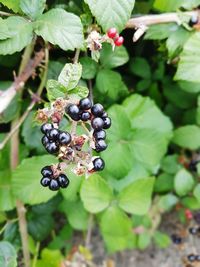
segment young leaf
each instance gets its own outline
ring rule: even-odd
[[[98,174],[93,174],[86,180],[82,184],[80,193],[84,206],[86,210],[92,213],[97,213],[102,211],[108,207],[113,197],[112,189],[109,186]]]
[[[133,72],[133,74],[145,79],[150,79],[151,77],[151,71],[150,66],[147,60],[143,58],[139,57],[137,57],[133,58],[130,62],[130,70],[132,74]]]
[[[0,266],[5,267],[17,267],[17,254],[15,249],[12,244],[6,241],[1,241],[0,244]]]
[[[72,63],[67,63],[62,70],[58,78],[58,82],[63,85],[66,89],[68,91],[69,91],[76,87],[81,77],[82,73],[82,66],[80,63],[70,64]]]
[[[174,136],[172,140],[172,142],[179,146],[184,148],[188,148],[192,150],[197,149],[200,147],[200,137],[199,139],[200,133],[200,129],[198,126],[194,125],[187,125],[179,128],[174,131]]]
[[[20,0],[0,0],[0,4],[1,3],[5,6],[12,10],[16,13],[18,13],[20,10]]]
[[[118,196],[119,206],[121,208],[126,212],[138,215],[142,215],[146,214],[150,206],[151,202],[151,198],[155,179],[152,177],[151,177],[143,179],[139,179],[135,181],[122,190]]]
[[[20,0],[20,7],[23,12],[29,17],[32,19],[36,19],[38,16],[42,14],[45,8],[46,0]]]
[[[47,93],[49,101],[53,101],[57,99],[58,98],[65,98],[67,93],[65,92],[67,91],[65,87],[62,84],[55,80],[50,79],[50,80],[47,81],[47,86],[46,84],[47,89]]]
[[[98,64],[93,60],[89,57],[83,57],[80,59],[80,63],[82,64],[83,71],[82,69],[82,78],[85,79],[94,79],[96,75],[98,67]]]
[[[75,15],[64,10],[59,8],[54,8],[38,17],[37,21],[34,23],[35,29],[36,34],[42,36],[45,41],[48,41],[53,44],[58,46],[64,50],[73,50],[76,48],[81,48],[83,45],[83,32],[82,25],[80,19]]]
[[[102,26],[103,30],[106,31],[111,27],[115,27],[120,31],[124,28],[130,16],[135,3],[135,0],[128,0],[130,1],[124,0],[109,0],[111,1],[103,0],[85,0],[85,1],[89,6],[92,13],[96,18],[98,23]]]
[[[89,92],[88,88],[84,86],[78,86],[68,92],[68,96],[70,99],[74,99],[79,100],[88,96]]]
[[[33,205],[34,204],[38,204],[44,202],[45,202],[57,194],[57,192],[50,191],[48,188],[45,188],[40,185],[41,174],[40,172],[43,167],[47,165],[51,165],[53,163],[57,163],[57,160],[52,156],[46,155],[44,156],[37,156],[23,160],[22,162],[13,173],[12,180],[12,191],[15,196],[19,199],[23,201],[24,203]]]
[[[174,185],[176,192],[179,196],[184,196],[191,191],[192,187],[193,189],[194,181],[193,176],[187,171],[185,169],[181,169],[175,176]]]
[[[4,40],[0,40],[0,54],[2,55],[13,54],[13,53],[21,51],[24,47],[31,43],[33,36],[33,30],[32,23],[21,17],[16,16],[12,16],[8,18],[4,20],[4,21],[8,28],[10,32],[11,36],[8,38]]]

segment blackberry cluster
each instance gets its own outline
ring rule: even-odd
[[[200,255],[197,255],[191,254],[187,256],[188,261],[191,262],[200,262]]]
[[[60,146],[66,145],[66,146],[70,144],[71,140],[71,136],[68,132],[62,131],[56,128],[54,128],[53,124],[49,123],[46,123],[41,126],[41,130],[44,135],[41,140],[43,145],[47,151],[47,152],[51,154],[55,154],[59,152]]]
[[[57,191],[60,188],[64,188],[68,187],[69,183],[69,180],[65,174],[61,173],[56,176],[55,176],[51,167],[52,166],[46,166],[42,168],[41,173],[43,177],[42,178],[40,182],[42,186],[46,187],[50,187],[48,188],[53,191]]]
[[[195,228],[197,227],[192,227],[188,229],[189,233],[192,235],[199,235],[200,233],[200,227]]]

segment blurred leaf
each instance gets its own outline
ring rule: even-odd
[[[93,60],[89,57],[82,57],[81,59],[80,57],[80,62],[82,66],[82,78],[85,79],[94,79],[96,75],[98,67],[98,64]]]
[[[46,0],[33,0],[35,1],[29,0],[20,0],[20,7],[21,9],[26,15],[32,19],[36,19],[38,16],[42,14],[45,8]]]
[[[183,7],[188,9],[192,9],[194,7],[198,6],[200,4],[200,0],[189,0],[191,1],[185,0],[175,0],[177,1],[172,0],[166,1],[168,2],[161,0],[155,0],[154,3],[154,8],[164,12],[172,11],[176,11],[178,8]]]
[[[162,212],[171,210],[176,204],[178,202],[178,198],[174,195],[170,193],[162,196],[161,195],[158,205],[159,207]]]
[[[106,68],[115,68],[125,64],[128,62],[129,58],[128,52],[124,46],[118,47],[117,46],[113,52],[112,48],[110,44],[104,44],[100,54],[100,61],[103,67]]]
[[[109,186],[98,174],[92,174],[87,180],[83,181],[81,188],[80,194],[85,208],[88,211],[92,213],[97,213],[102,211],[108,207],[113,197],[112,189]]]
[[[53,156],[45,155],[43,156],[37,156],[30,158],[24,159],[22,162],[13,173],[12,180],[12,191],[15,196],[19,199],[23,201],[24,203],[34,205],[32,204],[37,204],[48,201],[51,198],[57,194],[57,192],[50,191],[48,188],[45,188],[40,185],[40,180],[42,177],[40,172],[43,167],[47,165],[51,165],[53,163],[57,163],[57,161]]]
[[[84,86],[77,86],[77,87],[73,89],[68,92],[68,96],[70,99],[74,99],[79,100],[88,96],[89,92],[88,88]]]
[[[52,80],[57,80],[59,75],[65,64],[62,62],[58,61],[50,60],[48,65],[48,69],[47,80],[51,79]]]
[[[77,16],[72,13],[67,12],[63,9],[59,8],[54,8],[45,13],[38,17],[36,22],[34,24],[35,33],[40,36],[45,40],[55,45],[58,45],[61,49],[66,50],[73,50],[76,48],[81,48],[83,45],[83,31],[81,22],[78,16]]]
[[[181,204],[185,206],[183,207],[185,207],[192,210],[197,210],[197,212],[200,208],[200,202],[194,197],[185,197],[181,199]]]
[[[131,13],[135,3],[135,0],[128,0],[130,1],[122,0],[113,0],[109,2],[106,1],[108,0],[84,0],[89,6],[92,13],[96,18],[98,23],[103,29],[105,31],[112,27],[116,27],[120,32],[124,27],[131,15]]]
[[[161,40],[166,39],[172,34],[177,31],[177,30],[179,26],[175,23],[167,23],[165,24],[161,24],[151,25],[148,29],[146,34],[145,35],[144,39],[149,40]]]
[[[200,129],[198,126],[194,125],[188,125],[179,128],[174,131],[174,136],[172,140],[172,142],[181,147],[191,149],[191,150],[198,149],[200,146]]]
[[[167,155],[161,162],[161,166],[162,170],[166,172],[166,173],[173,174],[177,173],[180,168],[181,168],[181,164],[179,164],[178,159],[178,155],[176,154],[172,155]]]
[[[195,188],[194,189],[193,193],[196,198],[200,204],[200,184],[197,184]]]
[[[5,241],[1,241],[0,244],[0,266],[5,267],[17,267],[17,254],[14,247],[9,242]]]
[[[142,78],[146,79],[150,79],[151,77],[151,71],[150,66],[147,60],[141,57],[137,57],[133,58],[130,62],[129,68],[130,68],[131,73],[136,75]]]
[[[124,211],[138,215],[142,215],[146,214],[149,208],[150,208],[152,192],[153,190],[154,180],[153,176],[148,178],[142,179],[137,180],[131,184],[129,185],[121,191],[118,197],[119,203],[119,207],[123,209]]]
[[[156,245],[160,248],[166,248],[170,245],[171,241],[170,237],[166,234],[163,233],[159,231],[156,231],[154,234],[153,239]]]
[[[61,262],[63,259],[63,257],[60,251],[58,250],[52,250],[45,248],[44,250],[43,248],[41,255],[41,259],[38,260],[36,264],[36,267],[59,267],[61,266]]]
[[[173,190],[174,180],[174,176],[170,174],[164,173],[163,173],[159,175],[156,180],[155,184],[154,191],[158,193],[165,193],[169,191]]]
[[[179,170],[175,177],[174,184],[175,189],[176,193],[180,196],[183,196],[190,192],[194,185],[194,181],[193,177],[189,172],[184,169],[180,169],[182,170]]]
[[[0,4],[1,3],[5,6],[12,10],[16,13],[18,13],[20,10],[20,0],[0,0]]]
[[[142,250],[146,249],[150,244],[151,242],[151,237],[150,233],[146,232],[144,233],[143,233],[138,236],[137,247]]]

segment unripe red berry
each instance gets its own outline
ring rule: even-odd
[[[112,39],[114,39],[116,37],[117,33],[117,29],[115,28],[110,28],[107,32],[108,37]]]
[[[190,220],[194,217],[193,216],[192,212],[188,209],[185,210],[185,215],[186,219]]]
[[[114,42],[116,46],[121,46],[123,44],[124,40],[125,39],[121,36],[117,37],[119,38],[116,38],[115,42]]]

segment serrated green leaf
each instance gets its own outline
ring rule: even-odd
[[[172,140],[172,142],[179,146],[184,148],[188,148],[192,150],[194,149],[198,149],[200,146],[200,129],[198,126],[194,125],[188,125],[179,128],[174,131],[174,136]]]
[[[131,13],[135,3],[135,0],[128,0],[130,1],[124,0],[109,0],[111,1],[103,0],[85,0],[85,1],[89,6],[92,13],[96,18],[98,23],[101,25],[105,32],[106,31],[111,27],[115,27],[120,31],[124,28],[127,22],[131,15]]]
[[[33,36],[33,28],[32,23],[21,17],[16,16],[12,16],[4,20],[4,22],[7,26],[9,31],[10,31],[10,37],[4,40],[0,40],[0,54],[2,55],[13,54],[13,53],[21,51],[24,47],[31,43]]]
[[[115,68],[120,66],[123,65],[128,62],[129,58],[129,55],[125,47],[124,46],[118,47],[117,46],[113,52],[113,50],[110,44],[104,44],[100,54],[100,61],[101,63],[104,68]]]
[[[72,99],[75,100],[73,99],[79,100],[88,96],[89,92],[89,89],[87,87],[83,86],[78,86],[68,92],[68,98]]]
[[[47,93],[49,101],[53,101],[57,99],[58,98],[65,98],[67,93],[66,91],[67,91],[65,87],[62,84],[55,80],[50,79],[50,80],[47,81],[47,86],[46,84],[47,89]]]
[[[15,249],[12,244],[6,241],[1,241],[0,244],[0,266],[5,267],[17,267],[17,254]]]
[[[82,65],[79,63],[71,64],[73,63],[67,63],[62,70],[58,78],[58,82],[63,85],[66,89],[68,91],[69,91],[76,87],[81,77],[82,73]]]
[[[22,162],[13,173],[12,178],[12,191],[15,196],[19,199],[23,201],[24,203],[34,205],[32,204],[37,204],[48,201],[51,198],[57,194],[57,192],[50,191],[48,188],[45,188],[40,185],[40,181],[42,177],[40,172],[43,167],[47,165],[51,165],[53,163],[57,163],[57,161],[53,156],[45,155],[43,156],[38,156],[30,158],[28,158],[22,161]]]
[[[82,57],[81,59],[80,57],[80,62],[82,65],[82,78],[85,79],[94,79],[96,75],[98,67],[98,66],[97,62],[96,62],[89,57]]]
[[[46,0],[20,0],[20,7],[23,12],[29,17],[32,19],[36,19],[38,16],[42,14],[45,8]]]
[[[12,10],[16,13],[20,11],[20,0],[0,0],[0,4],[1,3],[5,6]]]
[[[5,211],[12,210],[15,206],[15,200],[11,191],[11,175],[10,171],[6,169],[7,170],[0,171],[0,211]]]
[[[193,177],[189,172],[184,169],[180,169],[182,170],[179,170],[175,177],[174,183],[174,187],[176,192],[179,196],[184,196],[188,193],[190,192],[194,185],[194,181]]]
[[[121,191],[118,197],[119,205],[119,207],[126,211],[126,212],[138,215],[142,215],[146,214],[150,206],[151,202],[151,198],[155,179],[152,177],[148,177],[150,178],[140,179],[136,180]]]
[[[81,22],[78,16],[75,15],[64,10],[59,8],[55,8],[39,16],[37,20],[34,24],[36,34],[42,36],[45,41],[48,41],[53,44],[58,46],[64,50],[73,50],[76,48],[81,48],[83,45],[83,30]]]
[[[112,190],[106,182],[99,175],[95,174],[93,174],[86,180],[82,184],[80,193],[84,206],[86,210],[92,213],[97,213],[102,211],[108,207],[113,197]]]

